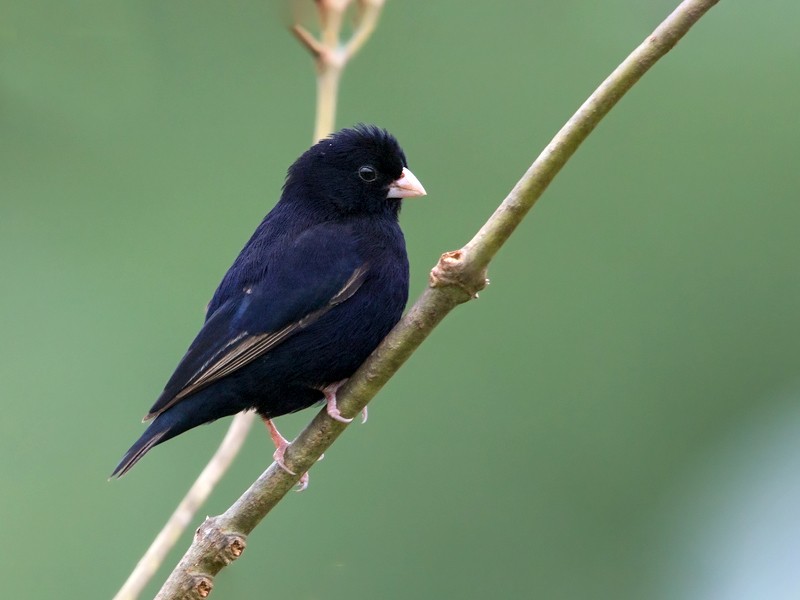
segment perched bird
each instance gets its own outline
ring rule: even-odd
[[[408,168],[405,155],[394,136],[375,126],[361,125],[335,133],[311,147],[289,169],[280,200],[263,220],[223,278],[209,304],[204,324],[144,420],[153,422],[119,462],[111,477],[124,475],[153,447],[201,424],[253,408],[265,420],[277,448],[274,456],[281,466],[286,443],[270,420],[326,400],[330,417],[346,422],[336,407],[336,388],[353,374],[400,318],[408,297],[409,268],[404,238],[398,220],[402,198],[426,195],[424,188]]]

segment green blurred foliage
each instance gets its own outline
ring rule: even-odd
[[[796,598],[800,492],[800,376],[799,169],[800,40],[797,2],[722,1],[617,107],[576,155],[493,264],[490,289],[448,318],[372,404],[370,424],[350,429],[314,470],[308,493],[289,496],[254,534],[243,558],[219,577],[215,598]],[[259,220],[278,198],[285,168],[310,143],[315,89],[311,60],[286,31],[286,10],[271,2],[4,2],[0,10],[0,378],[1,571],[5,598],[105,598],[113,594],[220,440],[227,421],[200,428],[154,451],[126,479],[108,484],[105,477],[143,427],[139,422],[196,331],[213,288]],[[437,256],[466,242],[562,123],[604,77],[673,7],[674,1],[500,2],[389,0],[378,32],[344,76],[338,123],[376,122],[396,133],[430,196],[407,204],[403,214],[412,264],[412,295],[419,293]],[[271,460],[269,439],[258,429],[203,513],[223,511]],[[290,436],[311,418],[309,411],[279,420]],[[187,532],[157,579],[162,579],[189,543]]]

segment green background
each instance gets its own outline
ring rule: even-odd
[[[800,118],[800,3],[723,1],[609,115],[561,174],[491,266],[491,287],[446,319],[372,404],[369,425],[351,428],[313,471],[308,492],[290,495],[252,535],[243,558],[219,576],[213,598],[452,598],[663,599],[796,598],[800,596],[800,269]],[[107,474],[142,430],[140,422],[202,321],[203,306],[245,240],[278,197],[285,169],[311,142],[315,87],[311,59],[287,32],[288,10],[272,2],[33,2],[6,0],[0,7],[0,529],[0,573],[6,598],[108,598],[114,593],[221,439],[228,421],[199,428],[157,449],[121,481],[106,482]],[[574,109],[675,5],[667,0],[484,2],[389,0],[378,31],[344,76],[338,125],[373,121],[395,132],[430,196],[406,204],[402,217],[412,264],[412,299],[422,290],[437,256],[466,242]],[[260,425],[200,516],[222,512],[269,463],[272,449]],[[147,593],[151,596],[190,541],[186,534]],[[279,419],[283,432],[292,437],[314,412]]]

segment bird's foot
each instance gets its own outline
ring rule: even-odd
[[[338,390],[347,380],[344,380],[331,384],[321,389],[326,398],[326,411],[331,418],[342,423],[349,423],[353,421],[353,418],[347,418],[342,416],[337,404],[336,394]],[[362,424],[367,422],[368,416],[368,411],[366,406],[361,410]]]
[[[337,404],[336,393],[338,390],[347,380],[346,379],[341,381],[331,384],[321,389],[326,398],[326,411],[331,418],[342,423],[348,423],[352,422],[353,418],[347,418],[342,416]]]
[[[274,424],[271,419],[263,419],[272,440],[276,447],[273,458],[277,465],[290,475],[296,475],[296,472],[292,471],[286,464],[284,458],[286,449],[290,446],[290,442],[282,436]],[[309,476],[306,471],[301,477],[298,483],[298,487],[296,491],[300,492],[306,489],[309,483]]]

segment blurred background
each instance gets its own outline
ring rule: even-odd
[[[799,4],[790,0],[721,2],[628,95],[581,148],[491,266],[492,287],[448,317],[371,405],[369,425],[351,428],[313,471],[308,492],[290,495],[253,534],[243,558],[219,576],[213,598],[438,598],[779,599],[800,597],[800,234]],[[139,423],[202,322],[204,306],[235,255],[278,197],[286,168],[311,142],[315,86],[312,60],[287,32],[289,9],[277,2],[5,2],[0,7],[0,478],[0,574],[8,598],[109,598],[115,592],[222,438],[229,420],[197,429],[155,450],[123,480],[106,482],[107,475],[144,427]],[[484,2],[389,0],[376,34],[347,70],[342,84],[338,125],[372,121],[395,132],[430,196],[406,204],[402,217],[412,264],[412,298],[418,296],[439,253],[465,244],[565,120],[605,76],[673,9],[676,0]],[[198,519],[224,510],[270,462],[273,447],[260,425]],[[190,541],[186,534],[144,597],[153,595]],[[281,429],[292,438],[314,413],[279,418]]]

